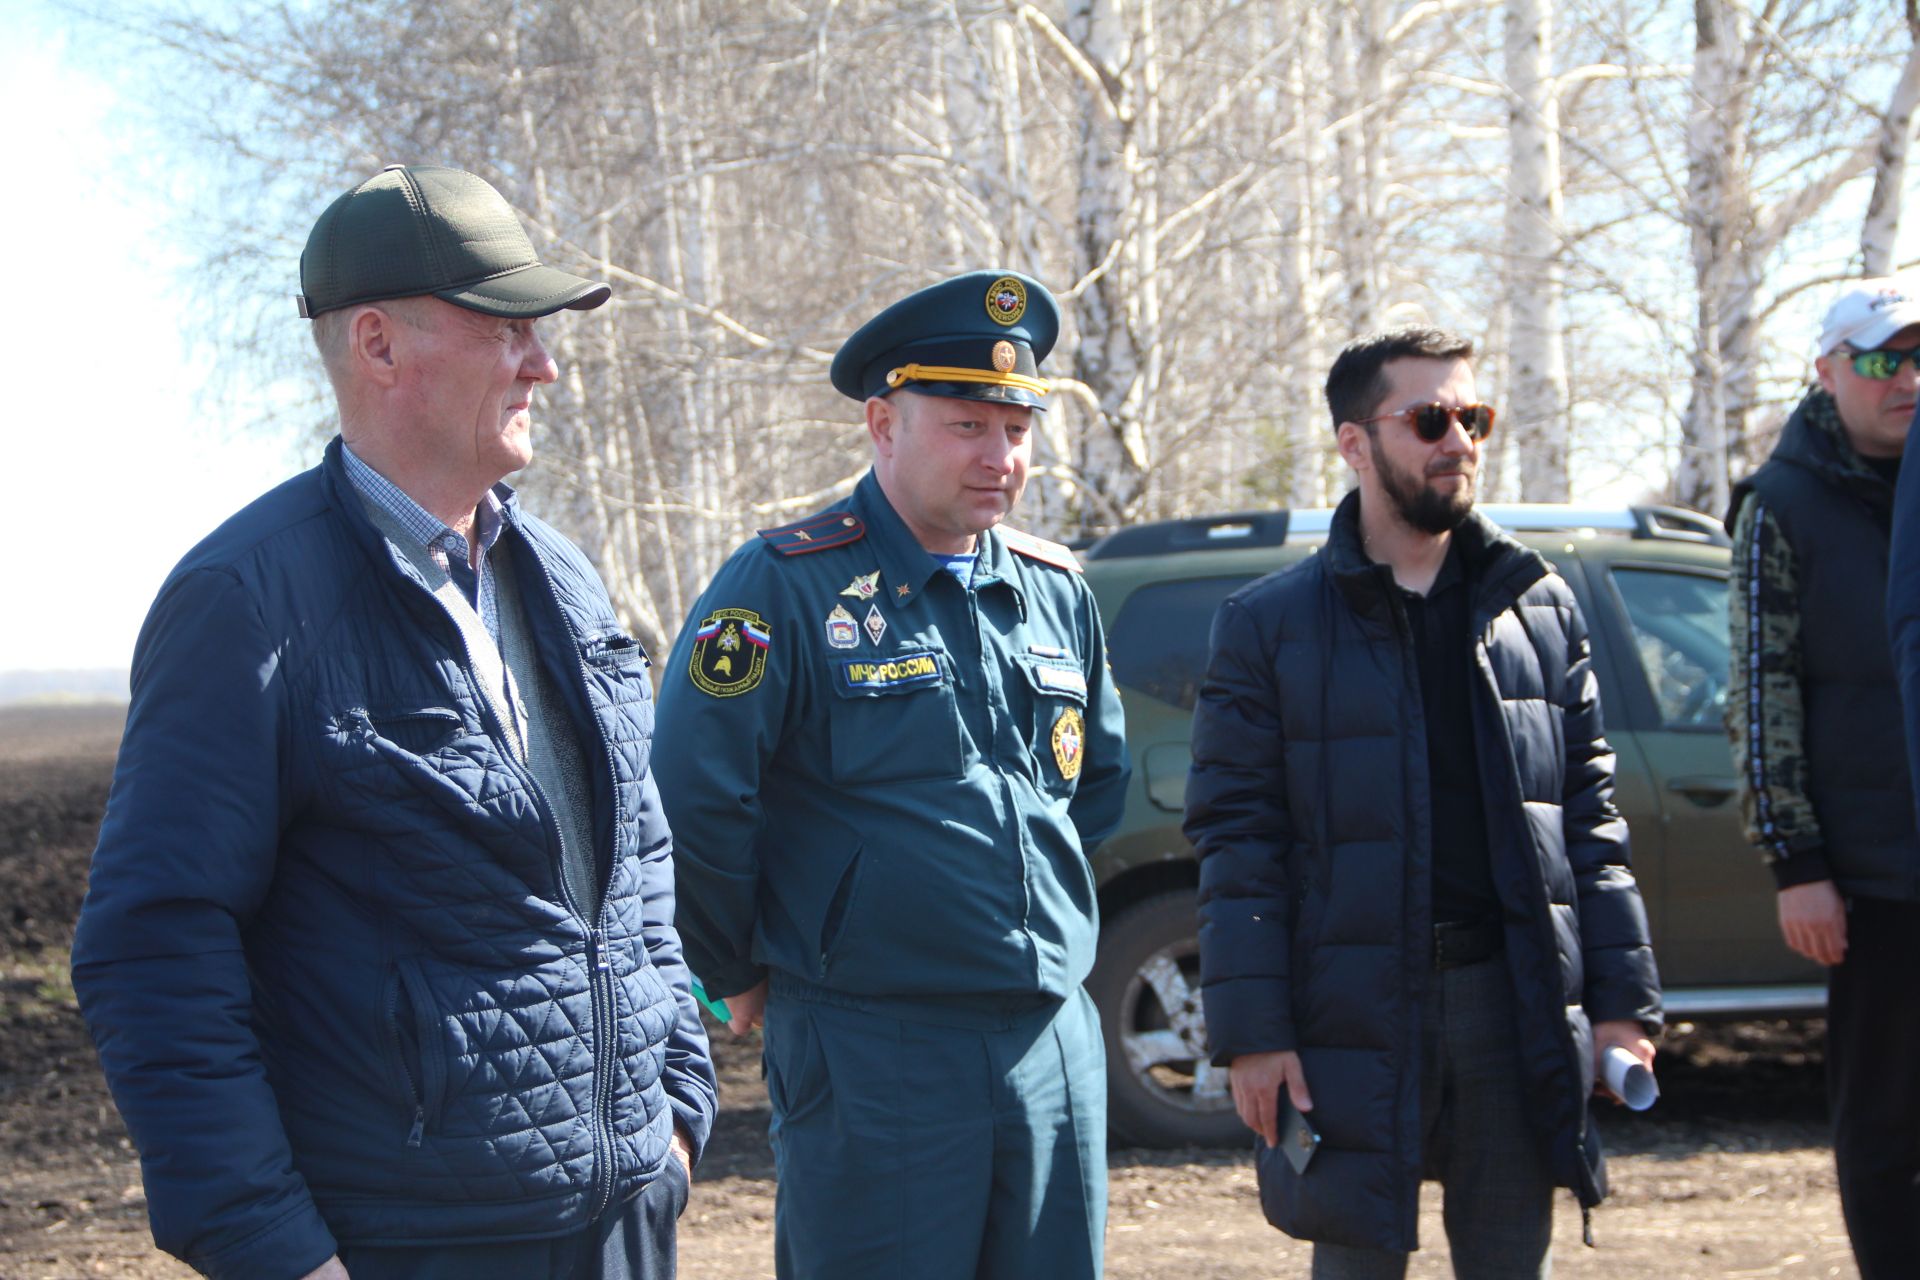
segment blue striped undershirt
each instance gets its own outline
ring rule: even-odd
[[[342,453],[347,475],[359,493],[390,515],[425,548],[433,562],[445,571],[475,608],[496,645],[500,643],[499,612],[495,574],[487,573],[487,557],[503,528],[502,504],[490,488],[483,496],[475,512],[475,527],[481,550],[478,573],[468,571],[471,550],[467,539],[424,508],[360,458],[342,441]]]

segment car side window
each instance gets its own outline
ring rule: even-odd
[[[1614,567],[1611,577],[1627,612],[1639,658],[1665,728],[1722,730],[1729,662],[1727,582],[1725,575],[1638,567]]]
[[[1108,628],[1108,644],[1111,666],[1117,683],[1184,710],[1192,711],[1206,669],[1212,620],[1226,597],[1253,580],[1256,575],[1234,575],[1149,584],[1130,595]]]

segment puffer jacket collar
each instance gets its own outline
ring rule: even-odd
[[[1510,608],[1526,590],[1551,572],[1544,558],[1513,539],[1480,512],[1473,509],[1454,531],[1472,587],[1476,633],[1484,629],[1485,623]],[[1327,572],[1363,628],[1377,638],[1394,633],[1399,618],[1398,593],[1390,567],[1371,560],[1364,551],[1359,524],[1360,492],[1355,488],[1341,501],[1332,519],[1325,551]]]

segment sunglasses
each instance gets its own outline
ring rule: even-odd
[[[1906,350],[1884,349],[1845,352],[1855,373],[1862,378],[1878,381],[1891,379],[1897,374],[1902,364],[1910,360],[1914,361],[1916,370],[1920,370],[1920,346]]]
[[[1390,413],[1357,420],[1357,424],[1362,425],[1389,419],[1404,418],[1409,420],[1420,439],[1428,443],[1436,443],[1445,437],[1453,424],[1457,422],[1473,442],[1483,441],[1490,435],[1495,419],[1495,410],[1487,404],[1452,406],[1436,403],[1430,403]]]

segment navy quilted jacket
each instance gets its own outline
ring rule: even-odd
[[[130,714],[74,948],[74,983],[117,1103],[140,1150],[156,1242],[212,1277],[300,1277],[345,1242],[414,1244],[562,1235],[637,1192],[662,1169],[676,1117],[700,1146],[709,1132],[716,1094],[675,931],[669,834],[648,769],[653,710],[644,656],[623,633],[592,567],[572,545],[507,500],[507,548],[540,654],[566,699],[592,772],[597,851],[608,874],[600,914],[584,920],[565,893],[554,821],[528,771],[507,749],[455,626],[406,560],[370,525],[344,472],[336,440],[320,467],[286,482],[235,515],[184,559],[164,585],[137,643]]]
[[[1359,545],[1356,498],[1338,509],[1324,553],[1235,593],[1216,617],[1210,666],[1195,713],[1185,829],[1200,855],[1200,946],[1206,1023],[1217,1062],[1255,1051],[1298,1050],[1324,1144],[1304,1177],[1275,1152],[1258,1152],[1263,1205],[1274,1224],[1298,1238],[1403,1251],[1414,1249],[1421,1162],[1419,1027],[1430,970],[1430,797],[1418,668],[1389,568],[1368,562]],[[1612,800],[1612,753],[1604,739],[1584,624],[1569,590],[1541,559],[1476,514],[1456,532],[1473,574],[1474,728],[1495,881],[1506,915],[1506,961],[1516,987],[1527,1110],[1556,1179],[1590,1206],[1606,1192],[1600,1148],[1586,1109],[1594,1078],[1590,1019],[1660,1023],[1660,998],[1642,902],[1628,866],[1627,829]]]

